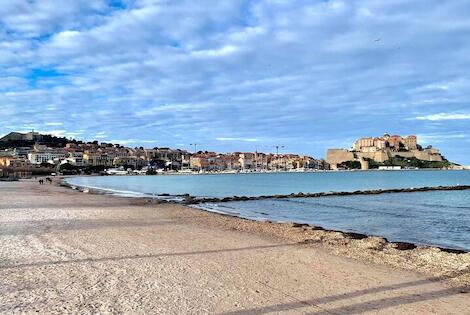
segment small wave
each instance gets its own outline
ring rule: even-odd
[[[343,210],[352,211],[358,213],[368,213],[384,215],[390,215],[388,216],[399,218],[412,217],[411,215],[407,215],[403,213],[399,213],[387,211],[382,207],[374,209],[368,209],[365,205],[361,205],[361,207],[356,207],[337,204],[331,204],[320,202],[318,200],[307,200],[305,201],[293,199],[280,199],[279,202],[286,202],[300,204],[306,207],[303,211],[316,210],[315,207],[320,207],[328,209],[337,210]],[[372,205],[369,206],[372,207]]]
[[[205,204],[191,205],[190,207],[206,211],[211,212],[222,214],[225,214],[235,216],[241,216],[241,213],[233,211],[225,210],[227,209],[231,209],[236,210],[234,209],[226,206],[222,207],[216,204],[209,204]]]
[[[123,197],[128,197],[137,198],[148,197],[149,195],[144,193],[132,191],[120,190],[113,189],[100,187],[94,186],[80,186],[78,187],[84,188],[91,189],[99,191],[116,196]]]

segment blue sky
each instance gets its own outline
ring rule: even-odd
[[[285,151],[323,157],[328,147],[349,147],[356,137],[388,133],[418,135],[420,144],[438,146],[447,158],[470,165],[470,18],[470,3],[466,0],[362,0],[298,1],[286,0],[232,1],[98,0],[16,0],[3,2],[0,11],[0,135],[13,131],[35,130],[81,139],[119,142],[126,145],[167,146],[190,149],[189,143],[200,143],[199,148],[224,152],[242,150],[274,151],[274,145],[285,145]]]

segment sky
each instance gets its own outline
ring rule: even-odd
[[[447,158],[458,163],[470,165],[470,4],[467,0],[296,0],[233,0],[227,1],[209,0],[16,0],[3,2],[0,8],[0,135],[13,131],[35,130],[78,139],[111,142],[130,146],[192,148],[189,144],[198,143],[198,149],[222,152],[253,151],[275,152],[275,146],[285,146],[280,151],[324,157],[327,148],[349,147],[356,138],[384,134],[417,135],[420,144],[437,146]]]

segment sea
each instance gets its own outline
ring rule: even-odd
[[[306,223],[329,229],[386,237],[390,241],[401,241],[470,251],[470,189],[461,191],[437,191],[372,195],[331,196],[315,198],[270,199],[216,203],[205,203],[194,206],[204,210],[217,212],[254,220]],[[129,197],[147,197],[168,194],[173,196],[187,194],[197,197],[266,196],[278,194],[351,191],[377,189],[410,188],[442,186],[470,185],[470,171],[412,170],[414,171],[363,171],[341,172],[283,173],[194,175],[121,176],[75,177],[66,179],[71,185],[99,189],[115,195]]]

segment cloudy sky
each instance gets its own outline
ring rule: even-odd
[[[285,145],[284,151],[302,153],[322,157],[328,147],[348,147],[356,137],[384,134],[417,134],[421,143],[436,145],[451,160],[470,165],[470,2],[466,0],[329,0],[261,0],[257,1],[239,0],[180,0],[16,0],[3,2],[0,8],[0,134],[33,129],[81,139],[119,142],[128,145],[190,147],[189,143],[198,143],[201,149],[221,151],[248,150],[274,151],[273,145]]]

